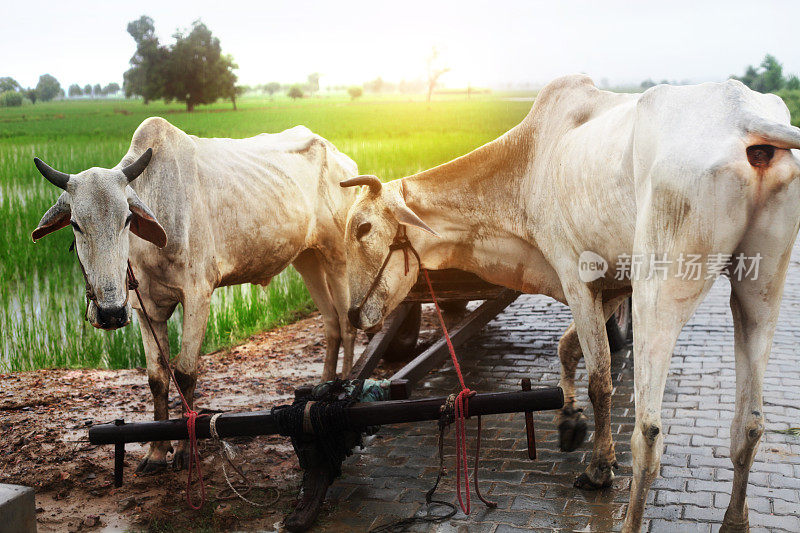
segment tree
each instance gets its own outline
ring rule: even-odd
[[[312,95],[319,91],[319,86],[320,74],[315,72],[307,76],[307,81],[306,88],[309,94]]]
[[[232,85],[229,90],[227,96],[231,100],[234,110],[237,110],[236,99],[247,91],[247,86],[240,86]]]
[[[751,65],[748,66],[744,75],[740,77],[732,76],[737,79],[752,89],[763,93],[776,92],[783,88],[788,82],[783,76],[782,66],[773,55],[767,54],[762,61],[758,68]]]
[[[155,34],[154,24],[151,18],[143,15],[140,19],[130,22],[127,27],[127,31],[132,37],[136,43],[137,47],[135,54],[130,59],[131,68],[126,71],[123,76],[123,84],[126,98],[135,95],[141,96],[146,104],[161,97],[166,82],[165,75],[166,63],[169,50],[159,45],[159,41]]]
[[[134,95],[142,96],[145,103],[161,97],[168,103],[174,100],[185,103],[187,111],[191,113],[197,105],[213,103],[220,98],[229,98],[236,108],[236,97],[242,93],[236,86],[237,77],[233,72],[237,67],[231,56],[222,54],[219,39],[213,36],[208,27],[199,20],[194,22],[188,34],[178,31],[174,34],[175,43],[169,47],[160,45],[155,33],[153,19],[144,16],[128,24],[127,30],[137,44],[137,51],[130,60],[131,68],[125,72],[123,86],[127,97]]]
[[[749,65],[746,70],[745,74],[741,77],[732,76],[735,79],[737,79],[742,82],[749,87],[753,88],[756,80],[759,76],[755,66]]]
[[[451,69],[448,67],[442,67],[440,64],[440,55],[437,47],[433,47],[430,55],[427,60],[427,77],[428,75],[427,101],[430,102],[433,91],[437,84],[440,77]]]
[[[102,95],[102,89],[101,85],[98,83],[93,86],[92,92],[94,97],[97,97]]]
[[[23,89],[17,81],[10,77],[0,77],[0,93],[11,91],[20,91]]]
[[[84,94],[91,97],[92,95],[92,88],[91,84],[86,84],[83,89],[83,94]]]
[[[762,71],[761,76],[763,81],[762,92],[775,92],[781,89],[785,83],[782,71],[782,66],[774,56],[767,54],[760,65]]]
[[[384,80],[380,76],[375,79],[371,81],[364,83],[364,90],[374,93],[380,93],[384,90],[385,84]]]
[[[799,78],[795,75],[790,75],[786,82],[785,88],[791,90],[796,90],[800,89],[800,78]]]
[[[352,100],[354,100],[362,96],[363,95],[363,91],[362,87],[358,86],[352,86],[348,88],[348,93],[350,96]]]
[[[82,96],[83,92],[81,88],[78,84],[75,83],[69,86],[68,93],[69,97],[72,98]]]
[[[61,85],[56,78],[49,74],[45,74],[40,77],[35,90],[37,94],[37,99],[43,101],[48,101],[58,96],[62,93]]]
[[[35,104],[37,100],[38,94],[35,88],[27,88],[22,91],[25,97],[29,99],[33,104]]]
[[[288,96],[294,100],[298,98],[302,98],[303,96],[303,92],[299,85],[293,85],[289,90],[287,94],[288,94]]]
[[[265,91],[272,97],[274,93],[275,93],[280,90],[281,86],[280,83],[276,82],[271,82],[264,85],[264,91]]]
[[[194,21],[190,34],[186,35],[179,32],[174,35],[176,42],[170,50],[167,58],[166,81],[163,94],[166,101],[175,100],[186,103],[187,112],[191,112],[196,105],[213,103],[220,97],[235,98],[235,85],[237,77],[232,71],[237,68],[231,56],[222,54],[220,42],[202,22]]]
[[[107,84],[103,89],[103,94],[105,95],[109,95],[116,94],[120,89],[120,87],[118,83],[114,82]]]
[[[657,84],[651,79],[649,78],[641,82],[640,87],[643,89],[647,89],[651,87],[653,87]]]

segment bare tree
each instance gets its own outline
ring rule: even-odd
[[[434,46],[430,55],[427,60],[428,89],[427,94],[427,101],[430,102],[433,91],[437,84],[440,77],[447,72],[450,71],[450,67],[443,67],[440,63],[439,51],[437,47]]]

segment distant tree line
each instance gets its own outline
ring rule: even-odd
[[[193,22],[191,30],[187,33],[179,30],[173,35],[175,43],[171,45],[161,45],[155,33],[154,22],[150,17],[144,16],[129,23],[127,29],[137,46],[136,52],[130,60],[131,68],[125,72],[123,86],[127,97],[141,96],[146,104],[153,100],[162,99],[168,103],[174,100],[184,103],[188,112],[192,112],[197,105],[210,104],[221,98],[230,99],[235,109],[237,96],[243,91],[236,85],[237,77],[233,71],[238,68],[231,56],[222,53],[219,39],[215,37],[206,25],[200,21]]]
[[[732,75],[729,77],[740,81],[753,90],[764,93],[776,93],[784,89],[791,90],[796,90],[800,89],[800,79],[795,74],[784,76],[782,64],[772,55],[767,54],[758,66],[750,65],[745,69],[745,74],[741,76]],[[647,89],[657,84],[651,79],[646,79],[639,84],[642,89]],[[659,83],[663,84],[680,85],[685,85],[691,83],[687,80],[679,82],[664,79]]]
[[[49,74],[42,74],[35,88],[24,88],[14,79],[10,77],[0,77],[0,107],[10,107],[21,106],[25,100],[33,104],[39,101],[49,101],[55,98],[64,96],[64,91],[56,78]]]
[[[689,80],[680,80],[682,81],[663,79],[657,83],[650,78],[648,78],[640,83],[640,87],[645,90],[651,87],[655,86],[659,84],[680,85],[687,85],[691,83]]]
[[[336,85],[328,87],[329,90],[344,91],[354,100],[360,97],[366,92],[377,94],[399,92],[405,94],[412,94],[427,93],[427,98],[429,102],[434,90],[438,85],[440,77],[449,72],[450,68],[443,65],[439,50],[434,46],[426,60],[426,78],[421,77],[410,81],[403,80],[398,83],[394,83],[383,80],[381,76],[360,85]],[[279,92],[285,92],[287,96],[293,99],[302,98],[307,95],[312,96],[320,90],[320,73],[313,73],[308,75],[306,83],[296,83],[284,84],[277,82],[271,82],[243,88],[244,92],[254,92],[268,94],[272,97]]]
[[[66,94],[71,98],[86,96],[94,98],[103,97],[116,94],[121,88],[119,84],[115,82],[102,86],[99,83],[94,85],[87,84],[83,87],[76,83],[69,86]]]
[[[286,93],[291,99],[301,98],[307,95],[312,96],[319,92],[321,75],[315,72],[308,75],[305,83],[294,83],[284,84],[277,82],[271,82],[263,84],[258,84],[252,87],[243,86],[244,92],[255,92],[269,95],[271,97],[281,91]]]

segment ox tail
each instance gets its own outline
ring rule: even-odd
[[[749,133],[763,140],[763,143],[777,148],[786,149],[800,149],[800,128],[775,122],[755,115],[750,115],[744,123],[744,129]]]

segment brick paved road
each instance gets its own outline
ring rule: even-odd
[[[680,336],[666,389],[663,417],[667,437],[660,477],[651,490],[644,531],[717,531],[728,503],[732,470],[729,455],[729,427],[734,405],[734,367],[728,281],[721,279]],[[485,418],[481,479],[484,492],[499,503],[496,510],[488,510],[474,500],[472,516],[460,514],[444,525],[419,525],[414,531],[482,531],[496,533],[529,530],[618,531],[627,505],[631,459],[629,442],[634,416],[632,394],[632,358],[623,352],[615,355],[612,370],[614,385],[612,424],[620,467],[613,488],[599,492],[583,492],[571,487],[591,453],[588,442],[579,450],[568,454],[559,452],[551,413],[536,414],[539,461],[527,461],[523,415]],[[800,438],[776,432],[800,425],[800,318],[800,246],[796,246],[765,382],[766,432],[750,476],[748,495],[752,531],[800,531]],[[425,493],[434,480],[437,468],[435,423],[387,427],[344,464],[343,477],[335,483],[319,528],[364,531],[422,510]],[[542,384],[556,385],[558,380],[557,340],[571,320],[569,309],[542,296],[523,296],[459,351],[468,384],[481,392],[517,389],[521,378],[528,376]],[[433,374],[417,389],[417,395],[443,395],[456,390],[456,379],[450,364]],[[453,474],[439,489],[439,497],[453,501]],[[591,410],[585,390],[586,376],[582,366],[578,378],[591,424]],[[454,442],[448,438],[446,464],[452,473]],[[474,422],[469,426],[470,436],[474,435]]]

